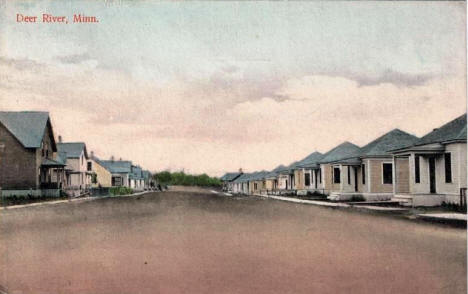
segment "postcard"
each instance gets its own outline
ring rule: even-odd
[[[465,1],[132,1],[116,0],[0,1],[0,294],[293,293],[467,293],[467,126],[467,9]]]

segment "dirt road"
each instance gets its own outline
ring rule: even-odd
[[[411,222],[392,218],[250,197],[241,198],[220,196],[209,192],[171,191],[135,197],[120,198],[0,211],[0,284],[11,293],[113,293],[350,293],[466,293],[466,235],[463,229]]]

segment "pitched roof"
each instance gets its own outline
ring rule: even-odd
[[[419,140],[417,137],[411,134],[405,132],[399,129],[395,129],[387,133],[374,140],[361,148],[360,157],[377,156],[382,156],[389,155],[388,151],[407,147],[412,145]]]
[[[143,175],[141,167],[132,165],[131,168],[131,172],[130,177],[134,179],[142,179],[143,177]]]
[[[221,181],[232,181],[239,177],[239,176],[243,174],[240,172],[233,172],[231,173],[227,173],[220,178]]]
[[[452,141],[466,141],[467,137],[467,128],[466,113],[449,122],[427,134],[420,139],[420,140],[415,143],[415,145],[422,145],[436,143],[442,143]]]
[[[360,151],[360,147],[352,143],[346,141],[335,147],[323,155],[322,159],[320,159],[319,163],[329,163],[339,161],[344,159],[351,158],[359,156]]]
[[[48,112],[40,112],[28,111],[18,112],[0,111],[0,121],[16,138],[25,148],[40,148],[45,132],[47,125],[51,127]],[[55,150],[55,141],[51,135],[54,152]]]
[[[66,158],[78,158],[80,157],[82,152],[84,151],[85,157],[88,158],[86,147],[85,143],[81,142],[70,142],[66,143],[57,143],[57,148],[58,152],[64,153],[66,154]]]
[[[249,180],[252,175],[251,173],[244,173],[241,175],[232,182],[245,182],[249,181]]]
[[[132,164],[131,161],[113,160],[101,160],[100,163],[102,165],[111,172],[114,173],[131,173],[131,168]]]
[[[314,152],[312,153],[302,160],[301,160],[297,166],[302,168],[305,167],[315,167],[319,161],[323,158],[324,155],[322,153],[318,152]]]
[[[255,181],[264,179],[265,177],[269,172],[264,170],[258,172],[256,172],[251,176],[249,180],[251,181]]]
[[[280,171],[285,169],[286,167],[284,165],[280,165],[274,169],[266,174],[265,177],[266,178],[276,177]]]

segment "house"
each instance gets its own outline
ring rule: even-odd
[[[111,187],[119,187],[121,186],[126,187],[130,187],[131,184],[130,181],[132,170],[132,161],[125,161],[121,159],[119,160],[115,160],[112,158],[109,160],[101,160],[100,162],[104,167],[110,171],[112,175],[111,180]]]
[[[285,167],[278,170],[277,173],[277,184],[278,182],[277,189],[279,194],[291,193],[295,193],[294,189],[295,185],[295,176],[294,171],[296,167],[299,163],[299,161],[296,161]]]
[[[466,192],[467,182],[467,157],[466,136],[467,131],[466,114],[463,115],[428,133],[411,146],[393,150],[393,173],[394,183],[393,187],[394,199],[404,205],[415,206],[436,206],[445,203],[460,204],[461,195]]]
[[[258,171],[260,172],[255,172],[251,174],[248,181],[249,181],[249,195],[256,195],[261,194],[261,190],[263,190],[266,188],[266,184],[264,180],[264,176],[269,172],[266,171]]]
[[[131,172],[129,176],[130,182],[130,186],[132,189],[140,191],[144,190],[144,181],[143,172],[141,167],[136,165],[131,165]]]
[[[235,179],[232,186],[233,188],[232,192],[236,194],[241,194],[248,195],[249,193],[249,182],[251,175],[250,173],[243,173],[243,174]]]
[[[319,152],[314,152],[302,160],[298,163],[295,169],[295,177],[301,180],[296,184],[297,194],[306,194],[310,192],[322,193],[322,182],[321,177],[320,166],[318,162],[323,158],[323,154]]]
[[[279,184],[278,183],[278,179],[279,171],[284,170],[286,167],[284,165],[280,165],[268,173],[264,176],[265,182],[265,190],[261,192],[263,193],[261,194],[277,194]]]
[[[57,147],[51,122],[48,112],[34,112],[30,111],[16,112],[10,112],[2,111],[0,114],[0,186],[3,196],[8,196],[12,195],[21,196],[27,195],[36,196],[60,196],[60,190],[64,182],[65,166],[56,160]],[[53,173],[58,173],[57,179],[53,180]]]
[[[333,189],[329,198],[333,200],[349,200],[355,197],[369,201],[390,200],[393,195],[393,161],[392,154],[388,151],[398,148],[410,146],[419,139],[415,136],[410,134],[399,129],[393,129],[362,147],[354,157],[348,157],[334,162],[335,165],[341,165],[343,171],[341,184],[338,189]]]
[[[112,186],[112,174],[110,170],[103,164],[99,158],[95,156],[91,150],[87,165],[87,171],[92,173],[91,180],[91,187],[95,188],[100,187],[108,188]]]
[[[150,190],[155,188],[156,187],[156,183],[154,179],[153,180],[153,176],[150,171],[146,170],[143,170],[142,173],[143,173],[144,185],[144,189],[146,190]]]
[[[66,160],[67,177],[69,177],[69,182],[67,187],[67,191],[70,195],[77,196],[85,192],[91,185],[91,181],[92,171],[88,171],[88,155],[85,143],[81,142],[69,142],[65,143],[61,142],[61,138],[59,136],[59,143],[57,143],[57,149],[60,154],[63,154]]]
[[[220,179],[222,182],[222,190],[226,192],[232,192],[233,186],[233,181],[243,174],[242,169],[239,169],[239,172],[231,172],[227,173],[220,178]]]
[[[359,146],[349,142],[344,142],[325,153],[319,161],[322,184],[322,188],[323,194],[333,196],[331,192],[338,192],[349,188],[344,186],[352,186],[355,180],[351,177],[355,177],[357,175],[346,171],[350,170],[349,166],[354,166],[359,165],[359,160],[354,159],[359,156],[360,149]]]

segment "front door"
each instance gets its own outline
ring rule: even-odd
[[[430,192],[431,194],[436,193],[436,183],[435,164],[435,157],[430,157],[429,160],[429,176],[430,188]]]
[[[358,192],[358,169],[355,165],[353,168],[354,172],[354,186],[355,192]]]
[[[314,170],[315,177],[314,181],[315,185],[316,190],[317,188],[317,183],[318,179],[317,175],[318,171],[316,170]]]

